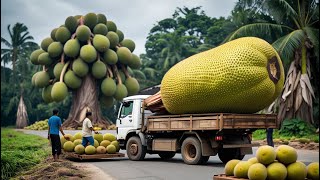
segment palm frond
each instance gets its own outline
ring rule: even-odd
[[[5,112],[6,116],[7,115],[13,110],[13,108],[18,106],[19,98],[21,96],[16,95],[18,96],[15,96],[11,98],[7,107],[4,112]]]
[[[252,34],[265,34],[270,35],[271,31],[278,31],[282,33],[284,29],[293,30],[291,27],[277,24],[267,23],[256,23],[252,24],[249,24],[241,27],[235,31],[222,42],[224,43],[234,39],[245,36],[252,36]]]
[[[305,37],[303,30],[297,30],[293,31],[289,34],[281,38],[280,38],[271,45],[278,51],[278,52],[282,59],[282,60],[287,61],[287,62],[291,60],[294,55],[295,50],[301,46]]]
[[[170,58],[171,57],[167,56],[164,61],[163,65],[163,69],[169,69],[170,65]]]
[[[12,46],[7,40],[2,37],[1,38],[1,43],[4,43],[7,47],[12,48]]]
[[[146,68],[143,69],[144,74],[148,75],[152,78],[155,78],[156,70],[155,69],[146,67]]]
[[[26,34],[22,36],[19,42],[22,44],[28,40],[32,40],[35,39],[31,36],[24,37],[26,36]]]
[[[309,38],[312,43],[314,47],[314,49],[316,52],[317,57],[319,54],[319,29],[311,28],[312,27],[307,27],[303,29],[306,33],[308,38]]]
[[[1,49],[1,55],[4,55],[11,52],[11,49]]]
[[[146,78],[145,74],[141,71],[139,70],[134,70],[136,69],[133,70],[134,76],[135,78],[145,80]]]
[[[1,57],[1,62],[5,62],[3,63],[6,64],[11,61],[11,53],[7,53],[2,56]]]
[[[314,18],[318,20],[316,21],[319,21],[319,9],[318,5],[319,6],[316,1],[311,1],[310,5],[309,3],[309,8],[308,13],[306,17],[306,24],[309,25],[310,25],[310,21]],[[312,15],[309,15],[310,14]],[[318,17],[315,17],[316,16]]]
[[[269,12],[272,17],[274,17],[277,22],[281,22],[282,21],[284,17],[291,17],[294,19],[298,19],[298,15],[299,16],[295,9],[286,1],[288,0],[265,0],[262,4],[263,8]]]
[[[21,45],[25,47],[30,47],[38,49],[39,47],[39,45],[38,44],[34,42],[28,41],[29,42],[25,42]]]

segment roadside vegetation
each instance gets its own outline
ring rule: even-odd
[[[41,137],[36,135],[25,134],[21,132],[18,132],[13,129],[7,128],[1,128],[1,179],[8,179],[14,176],[20,172],[27,170],[36,165],[46,158],[50,153],[50,147],[47,139]]]
[[[274,129],[273,136],[274,141],[297,141],[303,143],[315,142],[318,143],[319,141],[319,134],[316,133],[316,129],[312,126],[306,122],[300,119],[287,119],[285,120],[284,120],[280,129]],[[253,140],[262,140],[266,139],[266,130],[256,130],[253,134]]]

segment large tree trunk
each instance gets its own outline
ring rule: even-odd
[[[310,69],[310,62],[308,58],[306,60],[307,65],[305,69],[306,73],[302,73],[301,56],[301,54],[298,50],[295,55],[295,61],[292,62],[288,71],[284,88],[280,102],[278,117],[281,121],[288,119],[299,118],[311,124],[315,124],[313,117],[313,98],[315,98],[314,92],[310,82],[310,78],[311,74]]]
[[[89,111],[92,112],[92,124],[95,126],[101,127],[102,129],[106,129],[109,125],[114,124],[108,119],[103,117],[101,112],[100,105],[98,99],[98,89],[96,86],[96,80],[91,76],[93,75],[89,74],[83,78],[82,84],[80,88],[76,90],[73,94],[72,106],[67,120],[64,122],[62,126],[66,128],[75,128],[75,129],[82,126],[82,122],[85,118],[85,114]]]
[[[20,129],[26,127],[28,124],[28,117],[26,107],[23,99],[23,95],[21,95],[20,98],[17,112],[16,127],[16,128]]]

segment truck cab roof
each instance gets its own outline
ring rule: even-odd
[[[132,95],[134,96],[129,96],[123,99],[123,101],[127,101],[140,99],[143,100],[151,96],[152,95]]]

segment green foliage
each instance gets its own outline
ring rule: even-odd
[[[50,148],[48,145],[48,140],[39,136],[25,134],[21,132],[18,132],[12,129],[5,128],[1,128],[1,179],[8,179],[14,176],[22,170],[26,170],[39,163],[39,162],[50,154]]]
[[[300,119],[285,119],[282,124],[280,131],[279,130],[280,135],[287,136],[291,136],[302,137],[310,135],[315,133],[315,128],[309,124],[307,122]]]
[[[145,45],[147,53],[139,56],[142,61],[142,65],[141,69],[149,81],[142,80],[142,88],[146,85],[146,87],[159,84],[167,70],[177,63],[186,58],[197,53],[213,48],[222,42],[226,35],[232,31],[224,26],[230,21],[222,17],[218,19],[214,18],[208,17],[200,7],[190,8],[185,7],[181,8],[177,8],[171,18],[166,18],[158,22],[150,31]]]

